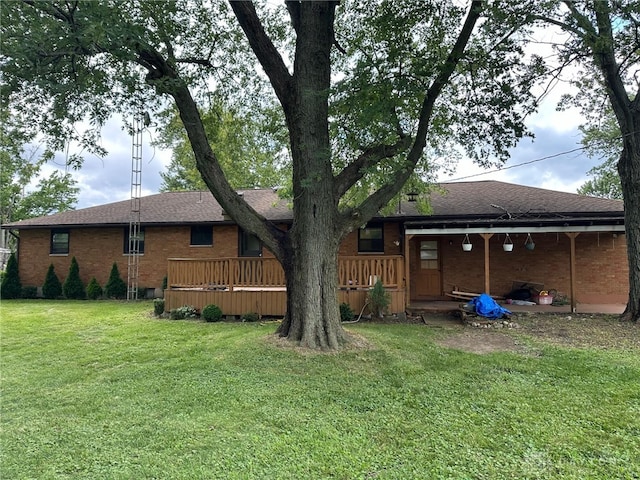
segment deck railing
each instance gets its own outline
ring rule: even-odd
[[[404,284],[404,261],[403,257],[399,255],[393,256],[362,256],[340,257],[338,261],[338,266],[339,288],[360,288],[373,286],[378,279],[381,280],[383,285],[387,288],[401,288]]]
[[[233,290],[237,288],[267,289],[286,286],[284,272],[280,264],[276,259],[266,258],[242,258],[196,259],[174,258],[168,260],[168,288],[200,288],[210,290]],[[401,255],[393,256],[362,256],[340,257],[338,261],[338,278],[339,288],[369,288],[379,279],[386,288],[404,288],[404,260]]]
[[[177,288],[227,289],[232,290],[236,287],[250,288],[269,287],[285,287],[284,272],[279,262],[275,259],[253,258],[192,259],[173,258],[168,260],[168,288]]]

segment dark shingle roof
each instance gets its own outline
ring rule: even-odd
[[[189,224],[224,221],[221,207],[211,193],[207,192],[167,192],[140,198],[140,223],[147,225]],[[131,201],[127,200],[108,204],[64,212],[7,224],[3,226],[19,229],[58,226],[89,226],[129,225],[131,217]],[[291,219],[292,215],[286,200],[280,199],[273,189],[240,190],[239,192],[259,213],[274,221]]]
[[[478,181],[442,184],[440,189],[431,196],[433,214],[427,218],[430,222],[450,218],[465,219],[492,218],[581,217],[623,218],[623,202],[494,181]],[[141,223],[147,225],[189,224],[224,221],[222,209],[210,192],[167,192],[141,198],[140,209]],[[130,220],[131,202],[127,200],[73,211],[69,211],[2,225],[6,228],[41,228],[55,226],[93,226],[126,225]],[[239,190],[244,197],[260,214],[273,221],[288,221],[292,219],[292,211],[287,200],[280,199],[276,191],[271,189]],[[402,206],[402,216],[416,220],[421,216],[415,209],[415,204],[407,203]]]
[[[442,184],[446,192],[442,195],[436,194],[432,196],[432,203],[434,214],[448,216],[491,215],[508,212],[513,215],[545,213],[559,213],[566,214],[604,212],[623,212],[623,202],[618,200],[605,199],[518,185],[495,181],[478,181]]]

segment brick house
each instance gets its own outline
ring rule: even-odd
[[[622,202],[493,181],[442,184],[431,196],[432,214],[419,214],[415,202],[404,201],[394,213],[375,218],[343,240],[339,254],[339,297],[357,311],[363,306],[370,284],[379,277],[392,296],[392,311],[400,311],[417,302],[450,299],[454,291],[483,292],[504,296],[516,283],[531,283],[566,294],[574,307],[578,303],[626,303],[628,292],[628,271]],[[149,295],[159,295],[165,276],[169,286],[164,293],[168,309],[189,303],[199,308],[211,302],[220,305],[226,314],[242,314],[252,310],[265,315],[283,315],[286,302],[282,268],[257,238],[242,231],[224,212],[209,192],[169,192],[143,197],[140,201],[140,221],[141,229],[138,285],[146,287]],[[83,283],[95,277],[101,285],[105,285],[114,260],[126,281],[127,273],[131,201],[123,201],[6,224],[1,227],[19,236],[18,259],[22,285],[42,286],[48,265],[52,264],[63,282],[72,256],[77,258]],[[261,215],[285,229],[293,221],[289,203],[270,189],[238,191]]]

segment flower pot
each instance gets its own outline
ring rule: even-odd
[[[507,252],[511,252],[513,249],[513,243],[511,239],[509,234],[507,233],[505,237],[505,239],[503,243],[503,250]]]
[[[463,251],[471,251],[472,249],[472,245],[469,238],[468,234],[465,234],[464,241],[463,239],[462,247]]]
[[[532,239],[531,235],[528,232],[525,242],[525,247],[526,249],[531,251],[534,250],[535,246],[535,244]]]

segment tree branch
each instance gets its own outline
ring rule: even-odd
[[[231,7],[248,40],[251,47],[270,80],[276,94],[286,112],[290,111],[292,107],[293,97],[293,83],[292,78],[282,58],[269,37],[266,33],[263,26],[258,17],[253,4],[249,1],[234,1],[230,0]]]
[[[404,185],[412,173],[426,146],[426,139],[435,103],[442,91],[449,81],[454,71],[464,54],[465,49],[471,37],[474,28],[483,10],[483,0],[474,0],[468,12],[461,30],[455,43],[442,66],[438,75],[427,91],[420,112],[416,137],[407,157],[407,168],[397,170],[390,180],[386,184],[371,195],[356,209],[348,213],[353,217],[346,222],[357,225],[358,218],[368,218],[376,214],[382,207],[388,203],[399,190],[398,185]]]
[[[298,33],[299,29],[300,21],[300,2],[296,1],[287,0],[285,3],[287,9],[295,32]]]
[[[209,59],[205,59],[192,57],[186,57],[184,58],[176,58],[175,61],[177,63],[184,63],[201,65],[210,68],[215,68],[215,67],[211,62]]]
[[[374,166],[384,159],[391,158],[407,149],[411,146],[412,139],[409,137],[404,137],[392,145],[378,145],[367,148],[357,159],[348,165],[336,176],[334,185],[335,192],[334,194],[336,199],[342,197],[346,191],[350,188],[365,175],[367,169]]]
[[[593,6],[596,18],[596,22],[598,30],[598,35],[590,45],[588,45],[594,56],[594,60],[602,72],[607,86],[607,93],[610,99],[611,105],[618,120],[622,133],[626,134],[630,129],[633,130],[633,116],[630,110],[630,101],[623,81],[620,75],[620,69],[615,58],[614,43],[609,7],[607,2],[594,2]]]

